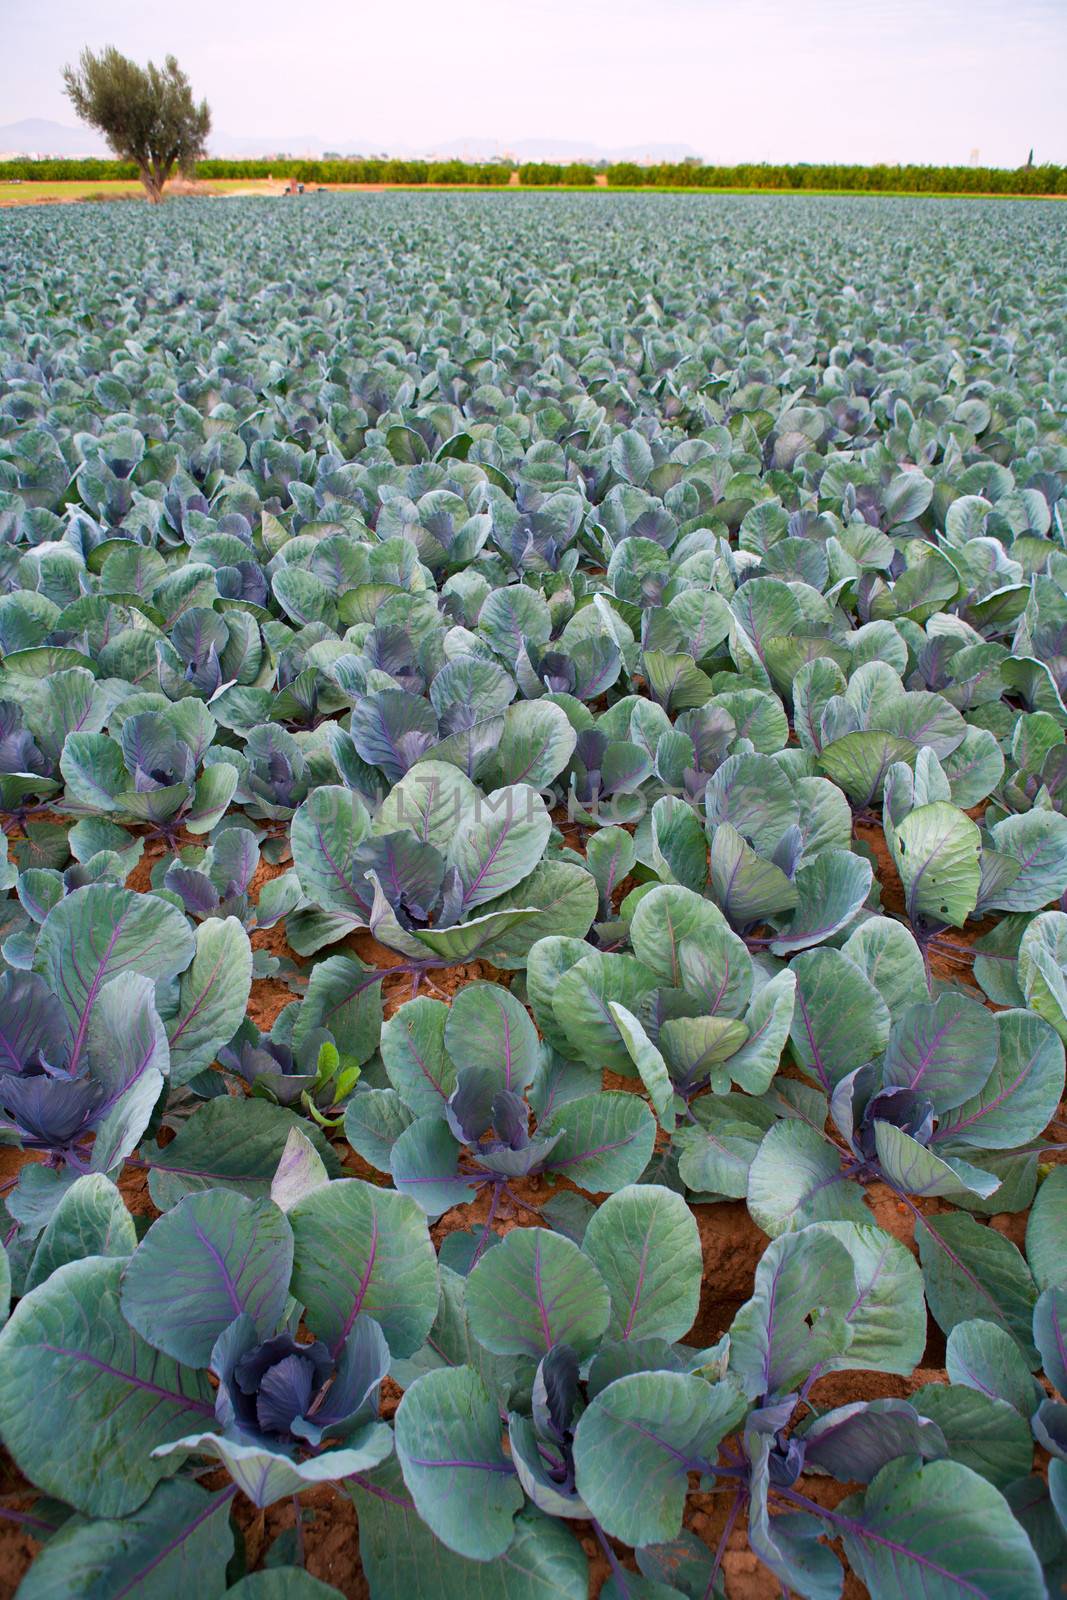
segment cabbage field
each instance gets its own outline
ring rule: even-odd
[[[598,194],[310,196],[23,210],[0,218],[0,806],[5,833],[0,926],[0,1302],[0,1589],[20,1600],[586,1600],[857,1600],[1040,1600],[1067,1580],[1067,692],[1067,213],[1054,203]]]

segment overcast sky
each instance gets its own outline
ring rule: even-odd
[[[341,149],[433,148],[459,138],[559,138],[604,147],[683,142],[708,160],[914,160],[967,163],[976,149],[983,164],[1017,165],[1033,145],[1037,159],[1067,161],[1067,0],[742,0],[322,0],[184,0],[172,7],[146,5],[143,0],[0,0],[0,123],[32,116],[74,122],[61,90],[60,69],[85,46],[113,45],[141,60],[173,52],[212,107],[215,129],[235,136],[317,135]]]

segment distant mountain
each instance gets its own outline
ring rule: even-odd
[[[66,125],[42,118],[30,118],[0,126],[0,151],[45,156],[107,156],[111,153],[102,137],[89,128]],[[338,149],[337,144],[314,134],[282,135],[269,138],[251,138],[213,132],[208,141],[209,153],[251,158],[285,152],[301,156],[318,156],[325,148]],[[361,149],[358,143],[344,148]]]
[[[696,154],[689,145],[666,143],[607,148],[571,139],[530,138],[511,141],[473,136],[421,147],[394,143],[375,138],[327,138],[315,133],[248,136],[219,131],[209,136],[208,149],[211,155],[253,159],[283,154],[300,157],[318,158],[326,151],[366,156],[385,153],[404,158],[466,159],[483,161],[506,157],[521,161],[677,161]],[[106,142],[91,129],[68,126],[48,119],[32,118],[0,126],[0,152],[49,156],[108,156]]]
[[[234,135],[220,131],[211,133],[208,140],[208,151],[211,156],[251,159],[259,159],[283,154],[297,157],[318,158],[327,150],[343,153],[354,152],[367,152],[378,147],[371,141],[346,141],[339,143],[316,134],[293,134],[264,137]]]
[[[0,151],[24,154],[66,156],[105,156],[109,154],[105,141],[91,129],[82,127],[70,127],[47,119],[31,118],[0,125]]]

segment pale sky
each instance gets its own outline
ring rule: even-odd
[[[172,7],[135,0],[0,0],[0,124],[31,117],[76,121],[61,91],[60,68],[85,46],[114,45],[141,61],[174,53],[212,109],[215,129],[238,137],[319,135],[336,148],[433,150],[454,139],[557,138],[608,147],[685,143],[709,161],[814,160],[969,162],[976,149],[983,164],[1018,165],[1033,145],[1037,159],[1067,162],[1067,0],[659,0],[377,0],[182,0]]]

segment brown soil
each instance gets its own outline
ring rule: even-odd
[[[769,1239],[751,1219],[744,1200],[690,1206],[698,1225],[704,1264],[704,1272],[698,1316],[688,1340],[698,1345],[714,1344],[729,1327],[738,1309],[750,1297],[755,1269]]]
[[[984,919],[968,921],[963,929],[948,928],[938,935],[938,943],[929,948],[929,964],[932,977],[945,982],[963,983],[974,989],[985,999],[973,976],[974,946],[978,939],[993,929],[1000,919],[994,915]],[[900,878],[886,844],[881,823],[855,820],[853,835],[870,849],[876,861],[876,876],[881,886],[882,906],[886,913],[903,918],[905,901]],[[1004,1009],[985,1001],[994,1010]]]
[[[305,1569],[314,1577],[332,1586],[349,1600],[369,1600],[370,1592],[359,1562],[357,1518],[354,1503],[344,1491],[326,1485],[304,1492],[300,1501],[304,1514]],[[263,1512],[256,1509],[241,1494],[235,1502],[235,1518],[245,1537],[249,1569],[259,1567],[269,1547],[278,1534],[295,1526],[295,1508],[292,1500],[282,1501]]]
[[[754,1272],[768,1241],[741,1201],[693,1205],[705,1261],[700,1308],[688,1341],[700,1345],[716,1343],[751,1292]],[[369,1592],[360,1566],[355,1508],[346,1494],[324,1486],[302,1495],[307,1570],[352,1600],[365,1600]],[[907,1397],[924,1383],[944,1381],[944,1337],[931,1321],[924,1366],[907,1378],[865,1373],[833,1374],[815,1385],[811,1399],[822,1407],[890,1395]],[[778,1600],[782,1588],[749,1550],[742,1517],[727,1538],[723,1569],[729,1600]],[[973,944],[997,919],[949,931],[929,954],[933,977],[973,985]],[[234,1514],[245,1536],[250,1569],[260,1566],[273,1538],[293,1526],[294,1508],[289,1500],[261,1514],[239,1495]],[[574,1185],[539,1177],[511,1184],[518,1203],[502,1201],[491,1223],[496,1234],[538,1224],[540,1208],[551,1195]],[[5,1516],[0,1518],[0,1600],[11,1596],[39,1546],[28,1531]],[[474,960],[422,976],[417,990],[448,1000],[470,981],[510,984],[513,974]],[[915,1252],[914,1215],[884,1184],[872,1184],[865,1191],[873,1220]],[[904,908],[901,885],[878,823],[857,822],[855,832],[875,856],[885,911],[899,915]],[[714,1550],[723,1533],[733,1496],[691,1493],[685,1525]],[[298,998],[284,980],[270,977],[254,982],[248,1013],[261,1029],[268,1030],[283,1007]],[[491,1199],[486,1189],[469,1204],[446,1213],[430,1230],[436,1247],[454,1231],[485,1226]],[[7,1457],[0,1454],[0,1513],[28,1509],[35,1495]],[[403,958],[360,930],[341,944],[369,965],[386,970],[403,965]],[[145,1170],[127,1167],[118,1184],[132,1214],[155,1218]],[[590,1561],[590,1596],[597,1597],[611,1569],[590,1527],[578,1523],[574,1528]],[[416,992],[409,972],[382,979],[384,1015],[390,1016]],[[798,1489],[821,1504],[834,1505],[853,1488],[818,1476],[800,1479]],[[251,933],[253,947],[306,967],[286,943],[284,925]],[[141,893],[149,888],[152,866],[172,847],[153,839],[126,882]],[[381,1185],[388,1183],[337,1135],[333,1142],[347,1174]],[[0,1146],[0,1188],[37,1155]],[[994,1215],[987,1224],[1022,1247],[1027,1215]],[[570,847],[582,852],[588,830],[561,815],[555,819]],[[251,886],[251,898],[292,863],[261,864]],[[605,1088],[641,1094],[640,1079],[604,1072]],[[382,1394],[382,1415],[391,1418],[401,1393],[388,1379]],[[861,1600],[867,1592],[854,1574],[845,1572],[844,1600]],[[953,1208],[937,1200],[919,1204],[923,1213],[933,1216]],[[1067,1145],[1067,1128],[1062,1123],[1049,1129],[1048,1141]],[[631,1554],[617,1545],[614,1554],[626,1570],[637,1571]],[[203,842],[182,836],[178,845]],[[615,903],[631,884],[616,890]]]
[[[33,1537],[28,1527],[24,1527],[13,1518],[16,1512],[28,1512],[32,1515],[32,1507],[36,1492],[24,1480],[5,1451],[0,1451],[0,1600],[10,1600],[40,1547],[39,1541]]]

